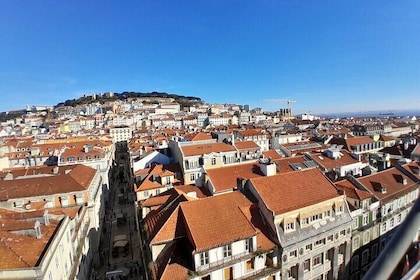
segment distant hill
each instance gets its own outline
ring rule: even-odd
[[[177,95],[178,94],[169,94],[165,92],[152,92],[148,93],[136,92],[123,92],[121,93],[113,93],[111,97],[109,94],[102,94],[97,96],[95,100],[92,99],[92,96],[85,96],[75,99],[67,100],[63,102],[58,103],[55,107],[67,106],[71,106],[73,107],[78,105],[87,104],[98,102],[103,103],[114,100],[124,100],[136,98],[148,98],[152,99],[155,98],[159,99],[164,98],[173,99],[181,105],[181,108],[190,106],[197,103],[202,103],[201,99],[197,97]]]

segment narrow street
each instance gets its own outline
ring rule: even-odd
[[[137,232],[135,219],[134,198],[133,188],[130,184],[131,180],[130,175],[128,154],[124,151],[116,151],[115,165],[112,170],[110,188],[106,202],[105,209],[106,211],[103,232],[103,241],[101,249],[101,260],[103,265],[99,269],[98,275],[100,279],[118,280],[119,279],[143,279],[142,274],[143,269],[140,251],[140,243]]]

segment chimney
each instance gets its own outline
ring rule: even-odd
[[[238,177],[237,180],[237,189],[239,190],[243,190],[245,189],[245,185],[247,180],[243,178]]]
[[[48,226],[50,224],[49,219],[49,217],[48,210],[45,210],[43,216],[44,220],[44,224]]]
[[[194,191],[190,191],[192,192],[188,192],[186,195],[193,198],[197,198],[197,193]]]
[[[40,225],[40,222],[38,221],[36,221],[34,226],[35,234],[37,239],[40,239],[42,236]]]
[[[261,172],[266,176],[272,176],[276,174],[276,165],[272,162],[270,158],[263,158],[259,160],[260,168]]]
[[[53,168],[53,174],[58,174],[59,168],[60,167],[56,166]]]

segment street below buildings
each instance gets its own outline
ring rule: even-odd
[[[131,183],[130,173],[128,161],[128,156],[125,152],[117,151],[116,155],[115,164],[111,172],[110,187],[108,194],[106,197],[104,226],[102,230],[103,235],[100,252],[101,265],[98,269],[98,278],[111,280],[126,279],[143,279],[143,275],[144,269],[142,265],[139,236],[137,232],[135,211],[134,204],[134,192]]]

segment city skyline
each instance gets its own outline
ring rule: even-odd
[[[272,111],[287,107],[286,103],[268,102],[273,99],[288,99],[298,101],[292,105],[293,112],[318,114],[375,110],[382,111],[409,109],[419,109],[419,84],[420,40],[417,35],[420,31],[420,21],[416,13],[420,4],[414,1],[387,3],[376,1],[365,3],[341,3],[326,1],[316,5],[289,1],[249,1],[243,2],[203,1],[187,4],[168,1],[145,1],[123,5],[116,3],[86,3],[79,1],[66,4],[52,1],[42,5],[34,1],[17,2],[7,1],[0,12],[0,56],[3,66],[0,72],[0,111],[22,109],[29,105],[54,105],[63,101],[94,93],[133,91],[146,92],[157,91],[197,97],[208,103],[225,103],[246,104]]]

